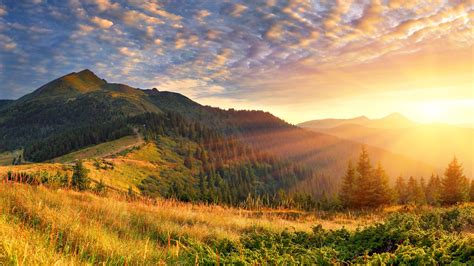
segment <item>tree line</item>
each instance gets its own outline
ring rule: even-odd
[[[356,167],[349,163],[344,177],[339,195],[339,199],[344,207],[357,209],[364,208],[375,208],[392,203],[399,204],[420,204],[443,205],[450,205],[471,200],[474,201],[474,180],[469,184],[468,178],[464,175],[462,166],[455,157],[446,168],[443,178],[433,174],[427,182],[422,178],[418,180],[411,176],[406,180],[400,175],[396,180],[394,186],[389,186],[388,177],[380,163],[374,168],[371,163],[369,156],[365,148],[363,148],[360,155]]]

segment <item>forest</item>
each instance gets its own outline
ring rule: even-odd
[[[162,114],[148,113],[126,118],[95,126],[84,127],[79,130],[57,134],[43,141],[36,142],[25,147],[23,159],[30,161],[45,161],[76,150],[82,147],[132,134],[134,129],[138,129],[146,141],[154,143],[159,146],[162,137],[170,137],[177,140],[179,144],[175,152],[184,157],[184,166],[193,174],[183,179],[173,179],[167,185],[154,176],[147,177],[137,186],[145,197],[159,197],[170,198],[188,202],[202,202],[254,208],[270,207],[275,208],[292,208],[306,210],[374,209],[394,204],[411,204],[420,205],[427,204],[435,206],[448,205],[472,200],[474,193],[473,182],[469,183],[458,160],[455,157],[446,169],[443,178],[433,174],[428,180],[411,176],[407,179],[399,175],[394,184],[389,184],[389,178],[381,164],[373,166],[366,149],[362,147],[356,166],[349,162],[339,192],[322,191],[321,196],[317,197],[307,193],[295,192],[291,190],[298,182],[317,177],[317,172],[303,165],[257,150],[242,142],[238,138],[207,127],[197,122],[193,122],[174,112],[167,112]],[[39,183],[48,183],[48,178],[41,177]],[[20,164],[21,158],[16,158],[12,164]],[[179,139],[190,141],[196,145],[189,145]],[[93,188],[84,185],[82,189]]]

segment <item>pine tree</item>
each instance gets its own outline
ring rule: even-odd
[[[354,206],[355,183],[356,173],[354,167],[352,166],[352,162],[349,162],[346,173],[343,179],[343,182],[340,195],[341,200],[344,206],[345,207],[350,208]]]
[[[408,203],[417,204],[423,204],[425,201],[425,199],[423,191],[418,182],[413,176],[410,176],[407,186],[408,196],[408,200],[407,198]]]
[[[374,207],[378,207],[389,203],[391,199],[391,192],[388,183],[388,178],[380,162],[379,162],[377,167],[374,172],[374,192],[375,192],[373,196],[374,198],[372,199]]]
[[[83,165],[82,161],[78,161],[74,167],[73,170],[73,174],[71,182],[71,184],[73,188],[81,191],[89,188],[89,183],[90,181],[88,177],[88,172],[89,172]]]
[[[365,147],[362,147],[362,149],[357,166],[357,173],[354,200],[354,207],[368,207],[372,206],[372,199],[374,198],[375,190],[374,183],[373,172],[368,153]]]
[[[441,181],[438,175],[436,175],[432,174],[426,187],[425,192],[427,204],[436,205],[440,204],[441,196]]]
[[[398,204],[406,204],[408,201],[407,192],[407,188],[403,177],[400,175],[397,179],[395,185],[395,192]]]
[[[455,156],[448,166],[444,173],[444,177],[441,181],[442,185],[442,193],[441,198],[443,204],[453,204],[464,201],[468,200],[469,186],[468,181],[466,177],[463,173],[462,165],[458,163],[457,159]]]

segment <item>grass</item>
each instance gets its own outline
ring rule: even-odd
[[[71,162],[75,160],[83,160],[93,158],[100,158],[109,156],[120,152],[128,148],[138,146],[142,144],[142,140],[134,136],[127,136],[122,138],[83,149],[60,157],[53,159],[52,162],[56,162],[61,163]]]
[[[382,212],[353,215],[349,213],[310,213],[288,210],[275,210],[267,209],[255,211],[211,205],[184,203],[171,200],[160,200],[152,201],[143,199],[131,201],[121,194],[111,193],[105,197],[100,197],[92,193],[49,189],[42,186],[32,186],[14,183],[0,184],[0,265],[45,265],[118,264],[190,264],[198,254],[206,254],[206,260],[202,257],[196,257],[201,264],[209,263],[209,258],[213,264],[219,259],[215,252],[221,250],[223,259],[227,248],[223,243],[252,243],[266,237],[296,237],[302,232],[311,236],[314,225],[320,225],[332,235],[344,228],[357,234],[360,229],[382,221],[387,215],[402,210],[392,207]],[[431,208],[424,208],[408,211],[424,213],[437,209]],[[465,235],[468,236],[472,226],[466,229]]]
[[[219,239],[238,239],[243,232],[255,230],[259,228],[274,231],[281,231],[287,228],[310,231],[310,224],[305,221],[290,221],[270,215],[266,217],[253,217],[248,211],[212,206],[185,204],[172,201],[160,201],[152,205],[145,202],[130,202],[114,197],[102,198],[92,194],[61,190],[50,190],[43,187],[31,187],[27,185],[9,184],[0,187],[0,262],[28,265],[33,264],[68,264],[72,262],[100,262],[119,263],[125,262],[134,264],[149,263],[158,263],[162,261],[171,261],[178,255],[179,239],[187,237],[200,242],[204,242]]]

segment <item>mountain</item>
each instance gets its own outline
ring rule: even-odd
[[[474,155],[474,129],[440,124],[430,124],[432,125],[419,124],[411,121],[399,114],[394,114],[384,118],[371,120],[349,119],[339,120],[328,127],[327,120],[315,120],[299,124],[299,126],[317,132],[332,135],[347,140],[358,142],[388,150],[395,153],[418,159],[428,164],[435,165],[442,167],[446,166],[453,156],[457,156],[459,160],[463,162],[466,175],[473,177]]]
[[[377,128],[406,128],[410,127],[415,126],[415,123],[410,120],[402,115],[398,113],[393,113],[385,117],[378,119],[370,119],[365,116],[358,117],[346,119],[329,119],[313,120],[301,123],[297,125],[303,128],[316,129],[320,129],[333,128],[338,126],[349,125],[360,125],[368,127]]]
[[[0,110],[0,151],[23,149],[25,158],[31,161],[46,161],[91,146],[132,135],[137,131],[146,132],[151,122],[157,120],[160,126],[150,133],[153,139],[158,135],[170,137],[177,143],[181,143],[180,137],[191,140],[194,144],[209,152],[219,145],[206,144],[203,139],[195,139],[197,132],[206,132],[215,141],[220,139],[228,146],[221,148],[226,150],[229,158],[233,158],[249,147],[253,152],[243,157],[247,166],[239,165],[244,168],[243,173],[256,173],[256,178],[252,184],[265,184],[273,179],[267,176],[270,172],[262,167],[265,163],[279,171],[283,171],[281,166],[288,165],[286,181],[279,180],[275,189],[282,185],[286,190],[303,191],[320,196],[323,190],[329,193],[337,191],[341,177],[349,160],[356,160],[361,148],[361,143],[343,139],[322,133],[314,132],[291,125],[267,112],[227,110],[201,105],[180,94],[156,90],[141,90],[122,84],[108,83],[89,70],[66,75],[43,86],[32,93],[10,103]],[[427,176],[438,170],[431,165],[369,145],[367,148],[374,162],[381,161],[391,178],[401,174],[406,175]],[[261,154],[260,164],[252,166],[252,154]],[[387,124],[389,120],[401,120],[394,116],[376,123]],[[222,166],[217,158],[220,153],[216,151],[213,163]],[[367,118],[362,117],[354,120],[366,123]],[[155,117],[142,118],[145,114],[159,116]],[[219,175],[224,176],[226,171],[222,170]],[[171,119],[170,124],[162,119]],[[160,172],[158,176],[167,174]],[[181,117],[187,122],[181,122]]]
[[[13,100],[0,100],[0,109],[4,108],[9,104],[13,102]]]

